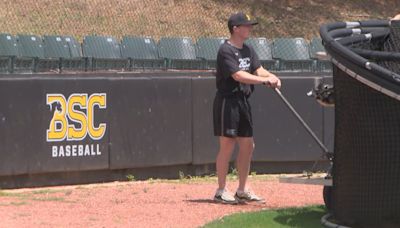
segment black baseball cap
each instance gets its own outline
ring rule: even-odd
[[[259,23],[248,15],[242,12],[238,12],[240,13],[232,14],[230,17],[228,21],[228,28],[231,29],[234,27],[232,26],[249,25],[256,25]]]

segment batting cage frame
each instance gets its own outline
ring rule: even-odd
[[[400,101],[400,76],[397,71],[400,59],[395,43],[400,41],[398,34],[400,21],[371,20],[356,22],[340,22],[323,25],[320,30],[320,34],[327,53],[333,64],[333,75],[335,95],[335,141],[334,145],[332,198],[331,213],[335,220],[340,224],[358,227],[375,227],[399,225],[400,209],[400,195],[397,191],[400,187],[400,142],[398,138],[400,134]],[[329,224],[325,216],[323,220]]]

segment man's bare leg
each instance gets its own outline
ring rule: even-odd
[[[235,138],[223,137],[222,135],[220,138],[219,136],[220,147],[217,158],[216,163],[216,165],[218,180],[219,189],[224,189],[226,186],[226,177],[228,172],[230,159],[235,146],[236,141]]]
[[[237,141],[239,145],[239,153],[237,159],[237,165],[239,177],[239,185],[238,190],[243,191],[245,190],[247,180],[250,169],[250,165],[253,152],[254,148],[254,142],[253,137],[239,137],[238,136]]]

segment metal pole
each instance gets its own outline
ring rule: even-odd
[[[322,149],[324,152],[328,154],[329,152],[329,150],[327,148],[315,134],[312,130],[308,125],[297,112],[289,102],[283,95],[279,89],[275,87],[275,91],[284,102],[291,111],[301,123],[305,128],[307,131],[314,139]]]

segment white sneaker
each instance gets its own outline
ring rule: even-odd
[[[238,204],[238,202],[236,198],[234,197],[232,193],[225,189],[217,189],[217,190],[214,197],[214,201],[221,203],[228,204]]]
[[[265,203],[265,199],[262,198],[256,195],[256,194],[249,190],[243,191],[237,190],[236,195],[235,193],[235,198],[240,202],[249,202],[251,201],[256,202]]]

